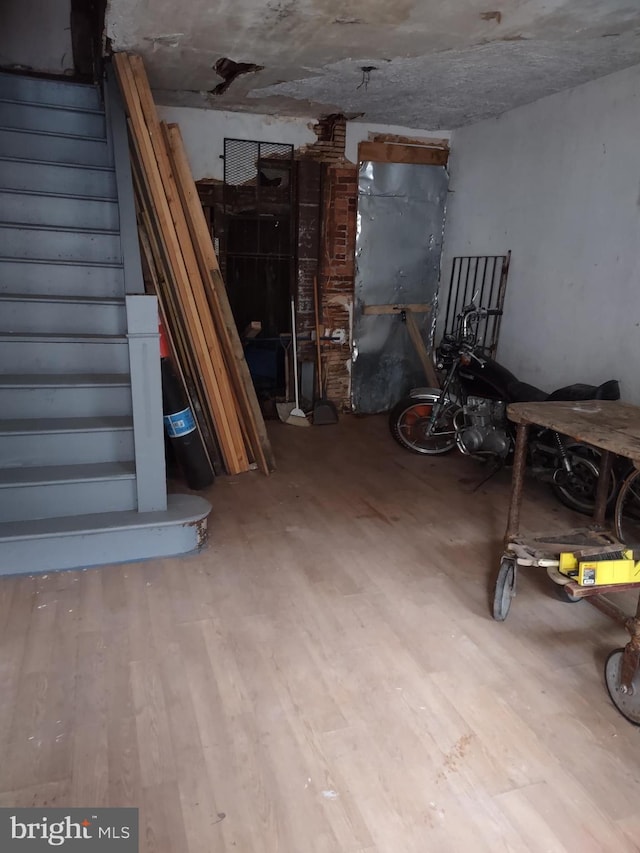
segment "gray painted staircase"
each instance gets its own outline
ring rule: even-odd
[[[115,88],[109,83],[107,117],[98,87],[0,73],[0,574],[43,571],[181,553],[202,545],[210,506],[199,497],[165,494],[156,298],[143,296],[123,114]]]

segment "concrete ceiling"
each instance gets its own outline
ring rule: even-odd
[[[158,100],[163,103],[284,115],[309,116],[339,112],[368,121],[431,129],[449,129],[489,117],[544,96],[640,62],[640,3],[636,0],[266,0],[108,0],[107,31],[114,48],[143,54]],[[221,95],[212,92],[224,79],[213,69],[223,58],[262,67],[236,77]]]

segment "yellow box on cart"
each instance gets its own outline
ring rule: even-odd
[[[573,552],[564,552],[560,554],[559,571],[583,586],[611,585],[640,582],[640,561],[636,562],[632,550],[621,551],[621,557],[613,559],[602,559],[603,555],[598,555],[602,558],[592,557],[578,558]]]

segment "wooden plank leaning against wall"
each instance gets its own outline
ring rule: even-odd
[[[217,258],[197,191],[189,166],[180,130],[178,124],[162,124],[173,168],[178,180],[178,187],[211,311],[219,338],[223,342],[225,352],[231,355],[227,363],[237,397],[237,403],[243,420],[251,425],[249,439],[254,456],[262,469],[275,468],[275,462],[260,409],[228,299]]]
[[[250,455],[265,474],[275,465],[265,427],[234,323],[213,247],[200,210],[199,217],[193,203],[197,196],[178,129],[161,127],[141,57],[115,54],[114,62],[129,118],[129,125],[134,145],[134,170],[137,174],[142,205],[147,211],[147,223],[155,232],[160,265],[167,274],[163,282],[157,277],[160,301],[173,309],[164,311],[166,315],[179,315],[183,323],[183,341],[193,352],[206,402],[209,407],[226,470],[233,475],[248,470]]]

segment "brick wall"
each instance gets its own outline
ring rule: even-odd
[[[346,117],[340,114],[330,114],[319,119],[316,125],[312,128],[317,137],[317,141],[301,148],[296,151],[296,159],[311,159],[326,163],[340,163],[344,161],[346,138]]]
[[[321,311],[323,324],[334,333],[344,329],[345,339],[344,344],[324,343],[327,396],[344,410],[350,409],[351,323],[354,289],[357,186],[358,171],[356,166],[351,164],[335,165],[326,168],[325,178],[323,236],[320,264],[320,286],[322,297]]]
[[[346,118],[342,115],[334,114],[322,118],[314,127],[318,140],[295,153],[301,167],[305,161],[321,164],[321,177],[320,206],[314,212],[318,219],[319,240],[318,244],[319,256],[314,273],[318,275],[320,298],[320,323],[334,334],[343,332],[344,343],[323,342],[325,380],[328,397],[342,410],[350,410],[351,321],[354,287],[354,269],[357,187],[357,167],[345,161]],[[301,309],[301,328],[309,328],[309,319],[304,308],[313,302],[313,277],[300,262],[298,272],[298,298]],[[313,353],[307,348],[300,350],[301,358],[313,358]],[[303,187],[299,185],[299,196],[302,206],[305,202]],[[300,216],[304,215],[301,207]]]
[[[313,282],[319,271],[318,262],[319,258],[321,230],[321,196],[322,166],[320,162],[310,159],[297,162],[297,263],[296,274],[297,296],[297,321],[299,333],[310,333],[315,327],[315,314],[313,290]],[[311,343],[300,343],[298,350],[301,360],[315,361],[315,346]]]

